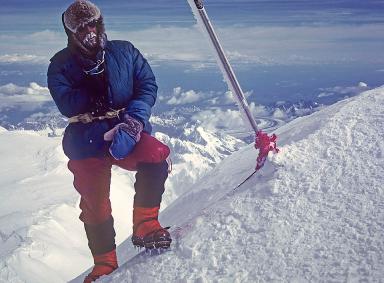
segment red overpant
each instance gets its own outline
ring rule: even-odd
[[[165,161],[170,153],[169,148],[155,138],[146,133],[142,133],[140,141],[136,145],[133,152],[127,157],[121,160],[116,160],[110,156],[99,158],[91,158],[79,160],[70,160],[68,163],[68,168],[74,175],[74,186],[81,196],[80,207],[82,211],[80,215],[80,220],[87,224],[96,225],[104,222],[111,217],[110,189],[111,175],[111,169],[112,165],[116,165],[124,169],[131,171],[137,170],[138,163],[159,163]]]

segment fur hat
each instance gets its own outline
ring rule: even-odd
[[[70,5],[64,13],[63,18],[64,23],[66,28],[72,32],[76,33],[78,28],[87,24],[95,20],[99,20],[101,16],[100,9],[96,5],[91,2],[87,0],[77,0]]]

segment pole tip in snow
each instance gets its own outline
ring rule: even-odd
[[[199,9],[203,9],[204,8],[202,0],[194,0],[195,3],[197,8]]]

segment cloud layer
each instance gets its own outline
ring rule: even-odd
[[[175,105],[186,104],[195,102],[199,101],[201,93],[197,93],[193,90],[191,90],[184,92],[183,93],[181,87],[175,87],[173,91],[173,95],[170,100],[168,100],[167,104],[170,105]]]
[[[230,26],[217,28],[217,32],[231,62],[235,63],[265,65],[323,64],[356,62],[375,63],[384,62],[384,57],[376,55],[384,48],[384,24],[368,24],[357,26],[345,25],[313,26]],[[202,34],[197,25],[189,27],[165,26],[155,26],[143,29],[130,31],[122,31],[106,30],[110,39],[123,39],[132,41],[152,62],[199,62],[196,66],[202,68],[210,66],[208,62],[214,62],[214,57],[206,39]],[[49,29],[34,33],[21,35],[0,35],[0,62],[47,60],[56,52],[66,46],[66,36],[64,32],[56,32]]]
[[[367,84],[363,82],[361,82],[356,86],[336,86],[328,88],[320,88],[321,92],[318,96],[319,98],[324,97],[326,97],[336,95],[340,95],[351,96],[356,95],[360,93],[369,89]]]
[[[7,54],[3,55],[0,55],[0,63],[21,63],[19,62],[26,63],[39,63],[46,62],[47,58],[43,56],[32,55],[26,54]]]
[[[228,27],[217,29],[220,38],[230,60],[236,63],[244,63],[266,65],[275,65],[340,63],[361,61],[366,62],[376,62],[384,60],[374,55],[384,44],[381,40],[384,36],[384,25],[364,25],[362,26],[319,26],[303,27],[299,26],[293,27]],[[110,32],[110,38],[122,38],[129,39],[140,47],[152,60],[169,61],[198,61],[205,62],[214,61],[213,54],[206,40],[197,26],[186,28],[171,27],[165,28],[159,26],[149,29],[124,33],[120,32]]]
[[[0,111],[9,110],[14,108],[18,111],[33,111],[41,108],[43,104],[49,102],[53,102],[49,92],[48,88],[40,86],[36,83],[32,82],[26,87],[19,86],[11,83],[4,85],[0,86]]]

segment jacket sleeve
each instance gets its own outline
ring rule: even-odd
[[[63,69],[53,62],[51,62],[48,69],[47,77],[48,83],[48,87],[53,98],[59,110],[63,115],[67,117],[71,117],[88,111],[90,102],[90,96],[87,92],[85,88],[76,88],[72,86],[72,85],[63,73]]]
[[[134,94],[127,107],[125,111],[128,114],[141,121],[144,125],[144,129],[148,128],[149,120],[151,113],[151,109],[154,105],[156,100],[158,88],[156,82],[155,77],[150,66],[147,61],[139,51],[139,50],[133,47],[133,90]]]

